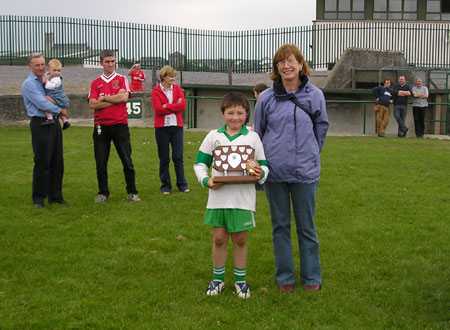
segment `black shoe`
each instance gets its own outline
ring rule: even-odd
[[[40,124],[44,126],[47,125],[54,124],[55,122],[55,120],[53,119],[48,119],[46,120]]]
[[[63,128],[61,129],[65,130],[67,129],[71,126],[70,122],[66,121],[65,123],[64,121]]]
[[[403,137],[406,137],[406,135],[409,129],[407,127],[403,132]]]
[[[70,202],[65,200],[61,200],[59,201],[49,201],[49,204],[61,204],[61,205],[65,204],[69,204]]]
[[[35,203],[34,206],[34,208],[45,208],[44,204],[42,203]]]

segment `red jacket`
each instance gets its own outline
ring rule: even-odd
[[[174,103],[170,104],[168,99],[162,90],[159,83],[155,88],[152,89],[152,105],[155,113],[154,120],[154,127],[164,127],[164,119],[166,115],[175,114],[177,119],[177,127],[183,127],[182,112],[186,107],[186,102],[182,88],[179,85],[173,84],[173,102]],[[177,102],[180,97],[183,101],[177,104]],[[164,104],[166,104],[166,108],[162,108]]]

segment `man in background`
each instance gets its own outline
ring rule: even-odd
[[[412,91],[409,85],[406,84],[406,79],[404,75],[400,75],[398,79],[398,84],[395,85],[393,90],[394,104],[394,116],[398,124],[398,137],[406,137],[408,129],[405,122],[406,118],[407,110],[408,96],[412,96]]]
[[[385,131],[389,121],[390,112],[389,107],[390,103],[392,103],[392,90],[390,89],[391,83],[390,79],[385,79],[383,86],[378,86],[373,89],[373,93],[376,98],[376,104],[374,108],[376,115],[376,120],[377,130],[378,136],[383,137],[385,136]]]

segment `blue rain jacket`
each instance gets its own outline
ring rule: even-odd
[[[294,94],[284,88],[280,79],[274,81],[273,87],[266,90],[261,94],[256,104],[254,118],[255,130],[262,140],[266,158],[270,169],[267,181],[272,182],[301,183],[310,183],[317,182],[320,177],[320,155],[329,126],[324,95],[320,89],[310,83],[307,76],[302,76],[301,84]],[[290,100],[295,97],[302,108]]]

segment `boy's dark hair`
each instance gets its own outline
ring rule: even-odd
[[[140,62],[139,61],[135,61],[134,65],[135,64],[140,64]]]
[[[250,110],[250,106],[248,100],[246,96],[240,92],[230,92],[225,95],[222,99],[221,103],[221,107],[220,109],[222,113],[228,108],[235,106],[241,106],[245,109],[247,114],[248,114]]]
[[[101,50],[100,57],[100,61],[102,61],[107,57],[115,57],[115,53],[111,50],[103,50],[102,52]]]
[[[259,94],[263,91],[269,87],[265,84],[263,83],[257,83],[259,84],[255,85],[253,91]]]

